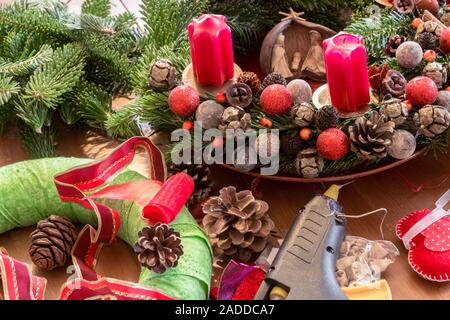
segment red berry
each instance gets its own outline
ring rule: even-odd
[[[168,99],[168,103],[171,110],[176,114],[183,117],[186,117],[192,114],[197,108],[200,102],[199,94],[191,87],[187,85],[183,85],[175,88],[170,92]]]
[[[322,132],[317,139],[316,146],[318,153],[324,158],[330,160],[336,161],[343,158],[349,151],[349,140],[345,133],[341,130],[337,128],[331,128]]]
[[[292,96],[289,90],[285,86],[278,84],[274,84],[265,88],[261,95],[260,100],[261,105],[263,109],[267,114],[272,115],[280,115],[284,114],[289,111],[292,104]]]
[[[187,120],[183,122],[182,128],[187,131],[191,131],[193,129],[194,125],[193,121]]]
[[[311,129],[306,127],[305,127],[301,129],[299,133],[300,138],[305,141],[309,141],[313,136],[313,133]]]
[[[225,92],[221,91],[219,91],[216,95],[216,102],[222,104],[226,103],[227,101],[226,95]]]
[[[406,87],[406,99],[408,100],[415,106],[421,107],[428,104],[432,104],[436,101],[438,94],[438,89],[436,83],[431,79],[427,77],[423,76],[418,76],[409,81]]]
[[[406,103],[405,101],[407,109],[409,112],[412,111],[413,107],[412,103],[408,100],[406,100]]]
[[[428,50],[424,53],[424,57],[425,61],[430,62],[434,62],[436,59],[436,52],[433,50]]]
[[[268,128],[272,128],[273,124],[271,120],[267,118],[262,118],[259,123],[260,123],[261,126]]]
[[[413,29],[417,29],[420,25],[421,24],[423,23],[422,19],[418,18],[416,18],[412,21],[411,25]]]

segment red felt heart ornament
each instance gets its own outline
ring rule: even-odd
[[[445,216],[427,227],[410,241],[410,247],[408,255],[408,261],[412,268],[420,275],[426,279],[439,282],[450,281],[450,216]],[[417,211],[406,216],[399,221],[396,226],[396,234],[401,240],[405,235],[413,226],[432,212],[432,210]]]

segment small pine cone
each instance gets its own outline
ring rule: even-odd
[[[434,34],[430,32],[423,32],[417,37],[417,41],[424,51],[425,50],[436,50],[438,47],[440,42],[439,37]]]
[[[322,171],[324,167],[324,159],[318,155],[316,148],[308,148],[301,151],[297,154],[295,166],[298,174],[306,178],[310,179],[318,177]]]
[[[297,135],[293,136],[292,136],[288,134],[282,134],[280,138],[280,148],[283,153],[289,155],[295,155],[301,150],[303,143],[302,139]]]
[[[415,1],[413,0],[394,0],[393,3],[393,5],[396,11],[397,11],[400,13],[406,14],[411,13],[414,11],[415,7]]]
[[[173,66],[172,62],[166,59],[158,59],[153,62],[150,67],[148,75],[149,87],[156,90],[165,90],[173,88],[176,84],[176,80],[177,74],[176,68]]]
[[[250,87],[253,93],[254,94],[255,94],[260,91],[261,87],[261,82],[259,78],[256,73],[252,72],[242,72],[238,77],[237,82],[246,84],[246,85]]]
[[[350,126],[349,127],[351,146],[352,151],[359,155],[361,157],[365,159],[371,160],[379,158],[383,158],[387,156],[387,147],[391,145],[395,127],[395,123],[391,121],[386,121],[386,117],[373,110],[369,119],[363,116],[357,118],[354,125]]]
[[[287,81],[286,80],[281,74],[274,72],[266,76],[263,81],[261,86],[261,90],[263,90],[267,87],[274,84],[279,84],[285,86],[287,85]]]
[[[450,122],[450,112],[443,107],[434,105],[426,105],[415,113],[414,118],[414,122],[417,128],[419,133],[431,138],[433,138],[437,135],[441,134],[449,128]]]
[[[445,83],[446,85],[447,79],[447,67],[444,66],[440,63],[436,62],[431,62],[433,63],[428,63],[423,70],[423,75],[433,80],[439,88],[442,88]]]
[[[386,75],[382,82],[381,89],[382,96],[389,95],[395,98],[401,98],[405,93],[407,82],[406,78],[398,71],[394,70],[389,70]]]
[[[302,103],[300,104],[296,104],[292,107],[291,112],[291,117],[296,125],[300,127],[306,127],[310,125],[314,120],[314,115],[315,117],[316,110],[311,104],[307,103]]]
[[[34,264],[40,268],[50,270],[64,266],[71,255],[71,251],[77,237],[76,227],[66,218],[54,215],[52,215],[48,218],[38,222],[36,230],[30,234],[31,244],[29,251],[30,256]]]
[[[247,113],[241,108],[231,106],[225,109],[222,115],[220,120],[219,129],[224,131],[227,129],[232,129],[234,130],[239,129],[246,130],[250,127],[251,123],[251,114]]]
[[[397,49],[402,43],[406,41],[406,39],[404,36],[396,35],[392,37],[391,37],[386,45],[385,50],[386,55],[393,57],[395,56]]]
[[[204,216],[202,221],[204,230],[208,235],[214,251],[217,256],[234,256],[244,262],[248,261],[252,258],[253,254],[262,252],[265,248],[274,225],[267,212],[269,208],[268,204],[264,201],[255,199],[250,190],[237,192],[235,187],[230,186],[220,189],[219,196],[210,198],[203,207]]]
[[[165,272],[169,268],[177,267],[179,258],[183,255],[183,247],[181,243],[180,234],[166,224],[161,223],[157,223],[154,225],[143,228],[138,234],[139,238],[134,246],[134,250],[138,256],[138,259],[142,266],[146,267],[158,274]]]
[[[211,179],[210,174],[210,169],[207,165],[203,164],[184,164],[176,165],[172,163],[171,164],[168,171],[170,176],[182,172],[187,174],[193,178],[194,184],[194,190],[187,202],[188,206],[192,206],[202,202],[209,197],[214,184]]]
[[[406,103],[400,99],[392,98],[381,103],[381,114],[385,116],[389,120],[394,122],[397,127],[404,123],[408,116],[408,111]]]
[[[333,106],[329,105],[326,105],[316,111],[315,116],[315,121],[317,128],[321,131],[323,131],[330,128],[334,128],[338,126],[337,125],[339,117],[338,111]]]

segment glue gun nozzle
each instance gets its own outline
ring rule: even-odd
[[[328,190],[324,193],[324,195],[337,201],[339,196],[339,193],[340,189],[354,182],[355,181],[351,181],[342,185],[336,185],[334,184],[330,186]]]

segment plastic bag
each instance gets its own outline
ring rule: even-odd
[[[351,287],[368,284],[380,280],[382,272],[386,270],[389,265],[394,262],[394,258],[399,255],[399,251],[392,242],[383,240],[372,241],[361,237],[347,236],[341,245],[339,257],[336,263],[336,277],[341,287]]]

